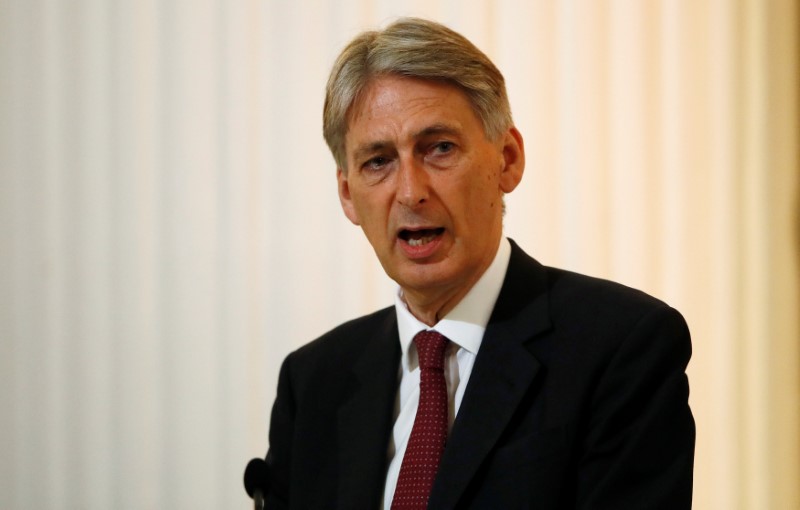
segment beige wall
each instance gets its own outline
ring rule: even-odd
[[[390,303],[392,289],[363,238],[338,212],[332,161],[321,138],[322,88],[335,53],[356,32],[402,14],[426,15],[455,27],[487,51],[506,75],[516,122],[526,139],[528,166],[522,186],[509,197],[506,233],[543,262],[621,281],[664,298],[685,314],[693,333],[695,355],[689,369],[698,432],[695,509],[800,509],[800,285],[798,47],[799,8],[792,0],[530,1],[308,1],[193,1],[5,0],[0,9],[0,508],[247,508],[239,477],[246,459],[263,453],[278,367],[286,353],[343,320]]]

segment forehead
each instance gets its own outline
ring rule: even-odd
[[[463,129],[481,126],[466,94],[457,86],[444,82],[425,80],[394,75],[384,75],[372,79],[364,88],[348,112],[348,122],[347,139],[376,136],[384,136],[390,132],[396,135],[412,130],[424,129],[426,124],[444,124]]]
[[[462,120],[476,120],[472,107],[466,94],[459,88],[448,83],[393,75],[383,75],[370,80],[352,105],[347,115],[348,132],[359,129],[360,124],[387,121],[402,124],[419,119],[423,120],[430,116],[449,118],[455,122]]]

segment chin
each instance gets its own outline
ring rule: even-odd
[[[427,289],[440,288],[452,283],[455,278],[442,268],[436,267],[430,267],[437,264],[432,264],[428,266],[417,265],[417,267],[409,268],[404,268],[397,272],[397,278],[392,278],[402,287],[419,291],[423,291]]]

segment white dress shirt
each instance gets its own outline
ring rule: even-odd
[[[510,242],[503,237],[493,261],[478,281],[455,307],[443,318],[431,328],[414,317],[407,308],[399,288],[395,300],[399,337],[402,350],[400,369],[401,379],[395,406],[395,419],[388,453],[390,460],[384,491],[383,509],[390,508],[403,458],[418,406],[420,372],[413,338],[420,331],[433,329],[451,340],[445,355],[445,377],[448,395],[448,424],[451,428],[460,406],[483,336],[506,274],[511,252]]]

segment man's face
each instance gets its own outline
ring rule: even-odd
[[[493,259],[502,233],[503,194],[513,190],[521,178],[524,161],[521,137],[514,127],[494,142],[486,138],[482,125],[462,90],[448,84],[389,75],[374,79],[351,109],[345,143],[347,168],[338,170],[339,195],[345,214],[355,224],[361,226],[387,274],[407,292],[438,294],[464,294],[477,281]]]

